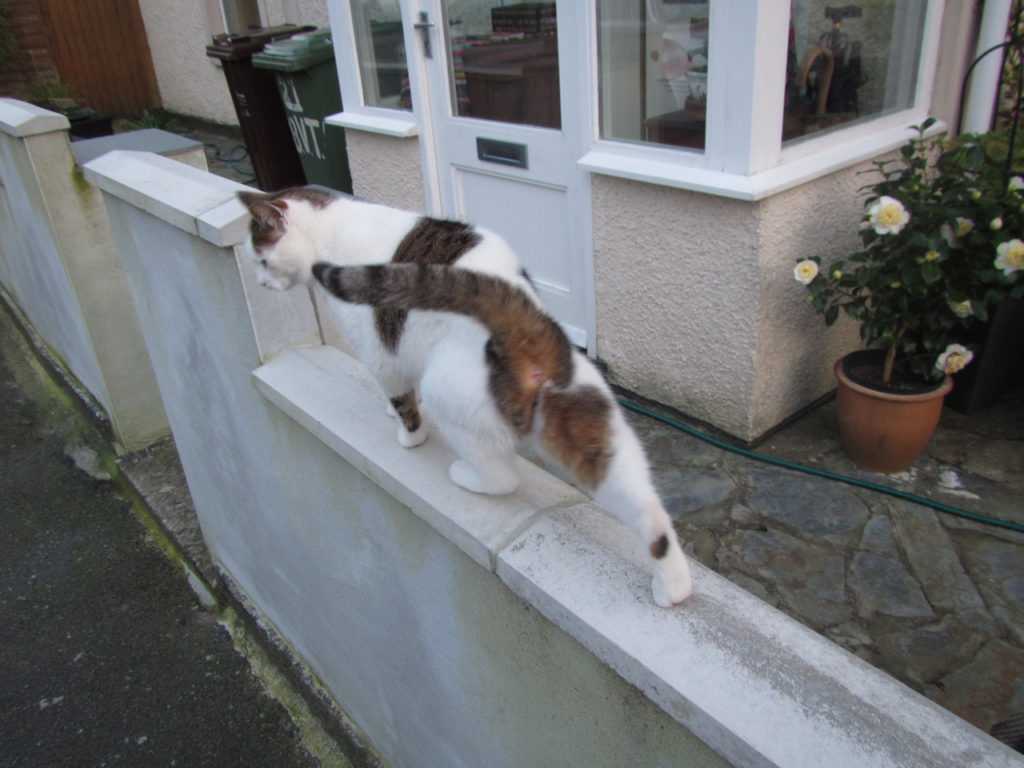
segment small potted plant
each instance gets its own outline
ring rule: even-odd
[[[984,321],[1003,298],[1024,296],[1024,186],[1024,178],[1009,175],[989,137],[925,138],[934,119],[915,127],[917,135],[904,145],[896,159],[875,162],[878,180],[869,186],[860,233],[863,249],[823,266],[820,256],[799,260],[793,276],[808,289],[810,303],[830,327],[843,312],[858,323],[865,349],[842,358],[835,366],[841,440],[848,456],[859,466],[875,471],[897,472],[907,468],[926,445],[938,423],[943,399],[953,385],[949,376],[970,363],[975,353],[966,342],[971,326]],[[847,411],[850,407],[879,409],[879,413]],[[896,420],[909,416],[908,425]]]

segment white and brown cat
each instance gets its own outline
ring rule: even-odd
[[[397,440],[405,447],[417,446],[428,437],[418,399],[458,458],[448,469],[453,483],[480,494],[508,494],[518,487],[515,457],[520,442],[529,439],[544,457],[561,467],[602,506],[632,528],[649,549],[653,574],[652,589],[656,604],[667,607],[685,600],[692,591],[691,573],[669,518],[653,485],[643,448],[624,418],[608,385],[593,364],[571,345],[558,324],[545,313],[513,250],[496,234],[459,222],[440,220],[301,187],[274,193],[240,193],[251,215],[251,246],[262,286],[282,290],[316,281],[338,300],[327,301],[330,312],[360,358],[375,377],[400,420]]]

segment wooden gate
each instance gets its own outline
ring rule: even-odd
[[[40,13],[46,32],[51,56],[61,80],[74,96],[82,99],[99,114],[105,116],[137,116],[161,104],[150,52],[137,0],[38,0]]]

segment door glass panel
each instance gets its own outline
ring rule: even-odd
[[[352,0],[351,6],[365,105],[412,110],[399,0]]]
[[[611,139],[665,144],[703,150],[705,145],[708,57],[709,3],[695,0],[646,0],[642,2],[624,2],[620,0],[598,0],[598,26],[601,137]]]
[[[453,115],[560,129],[560,110],[557,32],[555,2],[517,2],[506,0],[443,0],[448,29],[447,49],[451,86]]]

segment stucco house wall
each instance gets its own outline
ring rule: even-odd
[[[206,47],[215,35],[226,31],[211,22],[205,0],[170,1],[164,0],[139,0],[160,94],[165,109],[180,114],[196,117],[222,125],[237,125],[238,121],[220,63],[206,55]],[[259,0],[258,6],[262,25],[268,27],[288,23],[329,27],[325,0]]]
[[[234,125],[238,122],[222,70],[215,61],[206,56],[205,49],[210,43],[213,35],[201,0],[192,0],[190,8],[163,0],[139,0],[160,94],[164,108],[177,113],[201,118],[219,124]]]
[[[419,140],[415,138],[397,138],[347,128],[346,135],[348,158],[353,181],[353,194],[364,199],[412,211],[425,211],[426,207]]]
[[[855,223],[861,211],[857,193],[871,164],[862,164],[753,203],[597,175],[592,178],[597,356],[608,365],[610,379],[623,387],[708,422],[737,437],[752,441],[835,387],[829,363],[858,344],[854,327],[842,324],[830,330],[806,304],[806,294],[792,277],[795,260],[812,255],[835,256],[856,246]]]

